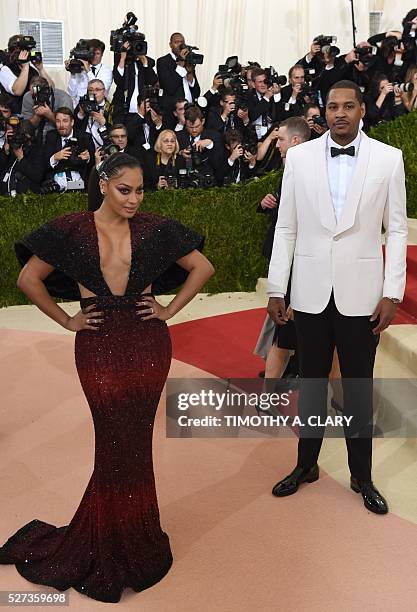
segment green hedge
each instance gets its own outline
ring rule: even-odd
[[[146,194],[141,210],[154,212],[177,219],[186,225],[204,233],[206,237],[205,254],[216,268],[216,273],[205,287],[205,291],[211,293],[239,291],[253,291],[259,277],[266,276],[267,262],[260,254],[267,224],[266,216],[255,212],[259,202],[266,193],[276,191],[277,173],[271,173],[258,180],[242,186],[237,185],[226,188],[195,190],[162,191]],[[87,206],[87,195],[66,193],[43,196],[28,194],[14,198],[0,197],[0,306],[29,303],[25,296],[16,287],[19,266],[14,254],[14,242],[45,222],[60,215],[79,210],[85,210]]]
[[[407,211],[408,217],[417,218],[417,111],[414,111],[393,121],[381,124],[371,130],[370,136],[376,139],[401,149],[403,152],[406,177],[407,195]]]

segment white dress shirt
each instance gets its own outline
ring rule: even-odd
[[[66,172],[54,173],[54,181],[60,185],[61,189],[65,190],[67,187],[67,183],[69,179],[69,172],[70,172],[72,181],[77,181],[81,179],[81,176],[79,172],[74,170],[68,171],[68,176]],[[74,136],[73,130],[70,135],[65,137],[61,136],[61,143],[63,149],[67,146],[66,141]],[[55,159],[53,154],[50,159],[50,165],[53,169],[58,165],[59,161]]]
[[[81,73],[71,74],[68,83],[67,92],[72,97],[74,104],[74,108],[79,103],[79,98],[87,93],[88,83],[94,79],[98,79],[103,82],[106,92],[106,96],[108,95],[113,79],[113,74],[111,69],[103,64],[101,63],[95,66],[95,73],[93,73],[91,64],[88,73],[84,69]]]
[[[177,74],[182,78],[183,82],[184,96],[186,100],[190,103],[194,102],[193,101],[192,93],[190,88],[195,86],[195,79],[190,83],[187,78],[187,71],[185,67],[177,65],[176,70]],[[170,54],[171,56],[176,62],[177,58],[171,51]]]
[[[339,222],[346,199],[347,192],[356,166],[361,137],[361,132],[359,131],[355,139],[351,142],[343,147],[335,142],[331,137],[329,132],[327,142],[326,151],[329,185],[334,209],[337,222]],[[331,157],[331,147],[339,148],[346,148],[351,146],[355,146],[355,156],[343,154],[336,157]]]

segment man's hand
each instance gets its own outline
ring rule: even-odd
[[[274,94],[273,87],[271,87],[267,89],[267,90],[263,95],[263,97],[268,99],[269,100],[271,99]]]
[[[382,93],[385,97],[389,93],[394,91],[394,86],[392,83],[388,83],[384,85],[381,90],[381,95]]]
[[[272,91],[273,95],[279,94],[281,91],[281,86],[277,83],[273,83],[272,86]]]
[[[237,112],[237,115],[243,122],[245,126],[249,124],[249,111],[248,109],[244,110],[240,108],[239,109]]]
[[[147,66],[148,61],[146,55],[140,55],[139,54],[138,59],[141,61],[142,65]]]
[[[354,49],[353,49],[347,54],[346,54],[344,59],[346,63],[351,63],[357,60],[358,58],[356,53]]]
[[[243,155],[243,148],[241,144],[238,144],[232,151],[229,157],[229,160],[234,163],[237,159]]]
[[[371,322],[375,321],[379,315],[379,322],[377,326],[372,330],[373,334],[376,335],[387,329],[396,315],[397,305],[387,298],[382,298],[378,304],[374,312],[370,318]]]
[[[192,148],[188,147],[184,149],[180,151],[179,150],[179,155],[180,155],[186,159],[190,159],[191,157],[191,149]]]
[[[99,112],[93,112],[92,111],[91,116],[95,122],[99,124],[100,126],[104,126],[106,123],[106,121],[103,113]]]
[[[186,58],[189,53],[189,52],[188,48],[184,48],[180,50],[179,53],[178,57],[181,59],[181,62],[185,62]]]
[[[90,159],[90,155],[88,150],[87,149],[78,155],[78,156],[81,160],[86,161],[88,162]]]
[[[284,298],[276,297],[271,297],[268,302],[267,311],[269,315],[275,324],[282,326],[286,324],[288,320],[288,316],[286,310]]]
[[[21,50],[18,56],[18,60],[25,63],[28,62],[29,62],[28,55],[29,57],[29,52],[26,50]]]
[[[80,60],[83,66],[83,70],[87,73],[88,73],[90,69],[90,65],[88,61],[86,60]]]
[[[45,104],[34,107],[34,114],[39,117],[48,119],[50,121],[54,123],[55,123],[55,119],[54,114],[50,108],[47,104]]]
[[[272,209],[277,207],[277,201],[274,195],[272,194],[268,194],[262,199],[261,203],[261,207],[264,209]]]
[[[150,107],[150,109],[149,110],[152,121],[155,125],[156,127],[160,127],[162,124],[162,116],[157,113]]]
[[[211,146],[213,143],[214,142],[210,139],[204,139],[196,142],[194,144],[195,149],[200,152],[208,146]]]
[[[96,167],[103,161],[104,151],[102,147],[99,147],[95,152],[95,163]]]
[[[167,189],[168,186],[166,178],[164,176],[160,176],[158,180],[157,188],[160,189]]]
[[[292,97],[295,98],[300,94],[302,86],[300,83],[296,83],[293,88],[292,91]]]
[[[252,169],[255,165],[257,160],[257,155],[255,154],[250,153],[249,151],[245,151],[244,155],[244,159],[249,165]]]
[[[54,154],[54,159],[57,161],[65,160],[69,158],[71,155],[71,147],[66,147],[61,150],[55,153]]]

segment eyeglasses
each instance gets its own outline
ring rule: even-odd
[[[101,91],[105,90],[104,89],[104,87],[102,88],[89,88],[88,91],[90,93],[95,93]]]

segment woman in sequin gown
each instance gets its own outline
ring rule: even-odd
[[[152,463],[152,437],[155,414],[171,361],[171,343],[166,321],[190,301],[213,273],[213,267],[197,249],[202,247],[202,237],[175,221],[151,214],[137,212],[143,197],[143,177],[138,161],[124,154],[114,154],[102,165],[100,185],[105,200],[98,211],[69,214],[51,221],[16,244],[17,256],[24,267],[17,284],[41,310],[65,328],[75,332],[75,357],[78,374],[92,413],[95,432],[95,451],[94,470],[80,504],[69,526],[57,527],[37,519],[19,529],[0,549],[0,564],[14,564],[21,575],[32,582],[65,590],[71,587],[88,596],[104,602],[118,602],[125,586],[140,592],[158,582],[168,571],[173,561],[168,536],[161,530]],[[81,298],[81,310],[73,317],[69,317],[51,297]],[[166,308],[155,300],[153,293],[171,289],[185,280],[185,284]]]

